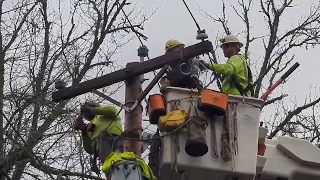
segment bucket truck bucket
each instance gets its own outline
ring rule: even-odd
[[[186,179],[193,179],[204,180],[211,177],[217,180],[225,180],[226,178],[246,180],[251,180],[255,177],[257,169],[257,160],[259,133],[259,127],[261,108],[264,102],[260,99],[247,97],[229,95],[227,99],[228,103],[225,116],[220,116],[215,113],[209,113],[199,110],[198,112],[200,117],[204,119],[208,122],[208,126],[205,131],[206,135],[206,140],[209,150],[205,155],[198,157],[189,156],[185,151],[186,136],[186,128],[182,127],[177,132],[171,133],[166,132],[162,133],[163,137],[160,161],[160,168],[161,180],[171,179],[174,180],[180,180],[182,176]],[[166,100],[166,106],[167,114],[171,112],[171,105],[178,104],[179,108],[188,111],[191,103],[196,106],[202,96],[198,91],[184,88],[167,87],[167,91],[164,95]],[[227,100],[225,98],[221,100]]]

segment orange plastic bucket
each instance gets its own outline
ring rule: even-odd
[[[148,101],[148,110],[149,120],[151,124],[158,124],[159,117],[165,115],[166,113],[165,103],[164,98],[161,94],[153,94],[155,95],[150,95]]]
[[[198,109],[204,112],[211,113],[215,114],[220,116],[225,115],[228,102],[228,95],[225,93],[208,89],[203,89],[200,94],[201,96],[199,100],[198,107]]]

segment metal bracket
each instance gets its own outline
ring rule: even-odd
[[[135,109],[135,108],[138,104],[138,103],[137,99],[134,104],[130,108],[114,99],[110,97],[95,89],[94,88],[91,92],[103,98],[116,105],[128,112],[130,112]]]

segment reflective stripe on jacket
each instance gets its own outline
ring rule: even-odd
[[[232,77],[230,76],[235,75],[236,79],[244,89],[247,87],[248,83],[248,73],[247,64],[245,56],[241,55],[237,54],[239,55],[234,55],[229,58],[225,64],[209,64],[209,69],[210,69],[222,75],[222,92],[233,95],[241,95],[237,88],[230,82]],[[250,91],[246,94],[248,94],[248,96],[252,96]]]

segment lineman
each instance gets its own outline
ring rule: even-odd
[[[83,146],[86,152],[94,155],[94,162],[97,156],[98,156],[102,163],[103,163],[110,153],[116,149],[117,143],[113,143],[115,140],[123,131],[120,118],[117,115],[118,112],[116,108],[112,106],[101,106],[100,104],[91,102],[85,102],[81,107],[81,115],[78,116],[75,122],[74,127],[75,130],[81,130],[83,138]],[[82,121],[82,117],[91,122],[87,125]],[[114,146],[112,150],[112,145]]]
[[[247,63],[246,59],[244,55],[239,54],[240,50],[244,45],[233,35],[228,35],[221,39],[220,40],[221,44],[220,46],[223,50],[224,56],[228,58],[227,62],[224,64],[209,64],[202,61],[200,62],[208,68],[213,71],[217,72],[217,73],[222,75],[222,92],[234,95],[253,96],[252,77],[251,71]]]
[[[174,64],[169,64],[172,69],[168,72],[166,74],[160,81],[160,83],[162,86],[160,90],[162,93],[167,85],[168,86],[169,86],[185,88],[197,88],[197,84],[192,80],[190,75],[185,75],[181,73],[180,67],[181,63],[172,63]],[[172,52],[181,50],[186,45],[176,40],[171,40],[173,39],[166,41],[165,48],[166,54]],[[189,72],[191,71],[191,67],[189,66],[183,66],[183,71],[185,72]]]

